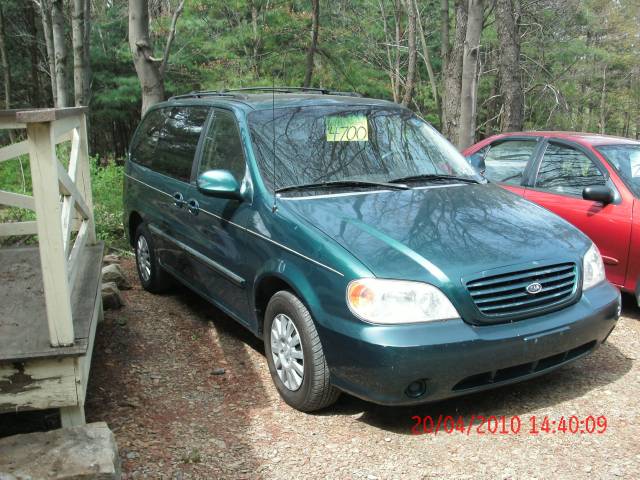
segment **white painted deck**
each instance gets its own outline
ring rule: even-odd
[[[0,148],[0,163],[28,154],[33,186],[33,195],[20,194],[0,189],[0,208],[17,207],[35,211],[36,221],[0,223],[0,237],[17,237],[37,234],[37,246],[0,248],[0,412],[34,409],[60,408],[62,423],[66,426],[84,423],[84,400],[87,386],[96,327],[102,313],[100,282],[103,245],[96,241],[93,216],[89,161],[87,146],[85,108],[79,108],[0,111],[0,129],[25,129],[27,139]],[[70,155],[67,168],[56,157],[56,144],[70,142]]]

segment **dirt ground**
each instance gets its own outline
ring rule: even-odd
[[[134,288],[124,293],[127,306],[117,311],[108,311],[97,335],[86,409],[88,421],[106,421],[114,431],[120,450],[125,478],[177,479],[306,478],[350,479],[495,478],[638,478],[640,467],[640,310],[626,297],[623,316],[607,343],[594,353],[545,377],[484,393],[418,407],[397,408],[381,407],[344,394],[335,406],[317,414],[303,414],[292,409],[280,400],[270,378],[260,341],[214,307],[184,289],[167,296],[154,296],[139,289],[132,259],[122,262]],[[413,416],[430,416],[436,421],[441,414],[468,424],[472,416],[506,416],[507,432],[513,415],[520,417],[522,428],[518,434],[484,433],[478,431],[412,435]],[[530,433],[532,416],[552,420],[606,416],[607,428],[603,434],[573,433]]]

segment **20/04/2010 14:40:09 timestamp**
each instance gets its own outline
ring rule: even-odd
[[[455,417],[447,415],[429,416],[412,416],[413,425],[410,432],[415,435],[444,433],[451,434],[456,433],[469,435],[474,434],[510,435],[519,434],[529,434],[533,435],[546,434],[604,434],[607,428],[607,418],[603,415],[598,416],[590,415],[583,417],[573,415],[566,417],[562,416],[556,419],[545,416],[537,416],[533,415],[528,417],[512,416],[483,416],[474,414],[467,418],[460,416]]]

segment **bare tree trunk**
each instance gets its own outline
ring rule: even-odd
[[[475,137],[475,126],[477,103],[477,87],[480,40],[482,30],[484,9],[483,0],[469,0],[468,19],[464,47],[460,103],[460,123],[457,147],[462,150],[473,144]]]
[[[524,103],[524,96],[522,87],[519,61],[520,53],[520,39],[518,26],[519,10],[519,0],[497,0],[495,16],[499,39],[500,51],[499,60],[500,91],[503,105],[503,112],[501,128],[504,131],[521,131],[523,127]]]
[[[35,16],[36,18],[35,5],[31,2],[26,2],[24,8],[25,21],[28,31],[28,46],[30,54],[30,105],[37,107],[42,107],[39,67],[38,33]]]
[[[83,83],[84,89],[83,96],[86,102],[86,106],[90,104],[91,96],[91,57],[90,53],[91,41],[91,26],[92,22],[91,15],[91,0],[84,0],[84,16],[85,20],[83,32],[84,38],[83,45],[84,43],[84,71],[85,77]]]
[[[459,113],[460,115],[460,97],[462,78],[463,55],[468,16],[467,0],[457,0],[456,7],[456,24],[454,42],[449,52],[444,73],[444,81],[443,98],[442,102],[443,108],[442,133],[454,144],[458,144]]]
[[[87,90],[85,83],[88,78],[86,71],[87,67],[86,63],[87,57],[84,50],[89,47],[84,42],[88,40],[85,34],[86,29],[85,24],[90,20],[85,17],[85,0],[73,0],[72,21],[72,36],[73,52],[74,74],[74,97],[76,106],[86,106],[89,98],[85,97]]]
[[[319,22],[320,9],[319,0],[312,0],[312,18],[311,41],[307,54],[306,63],[306,70],[303,87],[310,87],[314,68],[314,56],[317,49],[318,42]]]
[[[447,58],[449,54],[449,0],[441,0],[441,9],[440,13],[441,27],[441,56],[443,64],[443,71],[446,70],[446,66]]]
[[[396,88],[395,73],[394,64],[392,58],[390,46],[390,40],[388,32],[388,25],[386,12],[384,8],[383,0],[379,0],[379,4],[380,12],[383,22],[383,29],[385,36],[385,47],[387,59],[388,66],[388,70],[387,70],[390,81],[391,90],[394,100],[397,101],[396,92]]]
[[[57,85],[55,67],[55,51],[53,41],[51,14],[51,5],[49,0],[41,0],[35,4],[39,7],[43,29],[43,34],[45,41],[50,80],[53,103],[54,107],[58,105],[57,96]]]
[[[153,50],[150,42],[149,27],[148,0],[129,0],[129,42],[135,67],[142,89],[142,115],[153,105],[164,100],[164,77],[171,47],[175,34],[177,21],[184,7],[184,0],[180,2],[173,15],[169,34],[165,47],[163,57],[159,59],[153,57]]]
[[[64,25],[63,0],[52,0],[51,5],[52,27],[55,62],[55,69],[57,93],[57,107],[67,107],[70,105],[68,93],[68,88],[69,82],[67,68],[67,49],[64,32]]]
[[[4,15],[0,4],[0,62],[2,66],[3,75],[4,103],[4,108],[9,109],[11,108],[11,74],[6,47],[5,38],[5,34]]]
[[[433,69],[422,23],[420,12],[418,11],[417,0],[413,0],[414,4],[414,8],[417,16],[417,22],[422,48],[423,54],[422,56],[427,70],[435,105],[436,110],[441,121],[442,119],[442,114],[440,106],[437,85],[437,81]]]
[[[603,75],[602,86],[599,111],[599,134],[605,134],[606,130],[606,83],[607,79],[606,75],[607,71],[607,65],[605,64],[603,71]]]
[[[401,78],[400,71],[401,55],[400,50],[401,36],[401,15],[400,0],[394,0],[394,9],[395,31],[395,64],[394,68],[395,82],[395,87],[393,93],[394,102],[400,102],[400,92]]]
[[[415,86],[416,74],[417,53],[416,36],[416,12],[413,0],[405,0],[405,7],[407,11],[408,21],[408,61],[407,76],[404,95],[401,103],[405,106],[408,106],[412,100]]]

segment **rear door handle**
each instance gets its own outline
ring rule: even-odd
[[[187,208],[190,213],[196,216],[199,212],[199,203],[194,199],[192,199],[187,202]]]
[[[174,202],[174,206],[178,208],[182,208],[186,202],[184,200],[183,194],[179,192],[175,192],[173,195]]]

